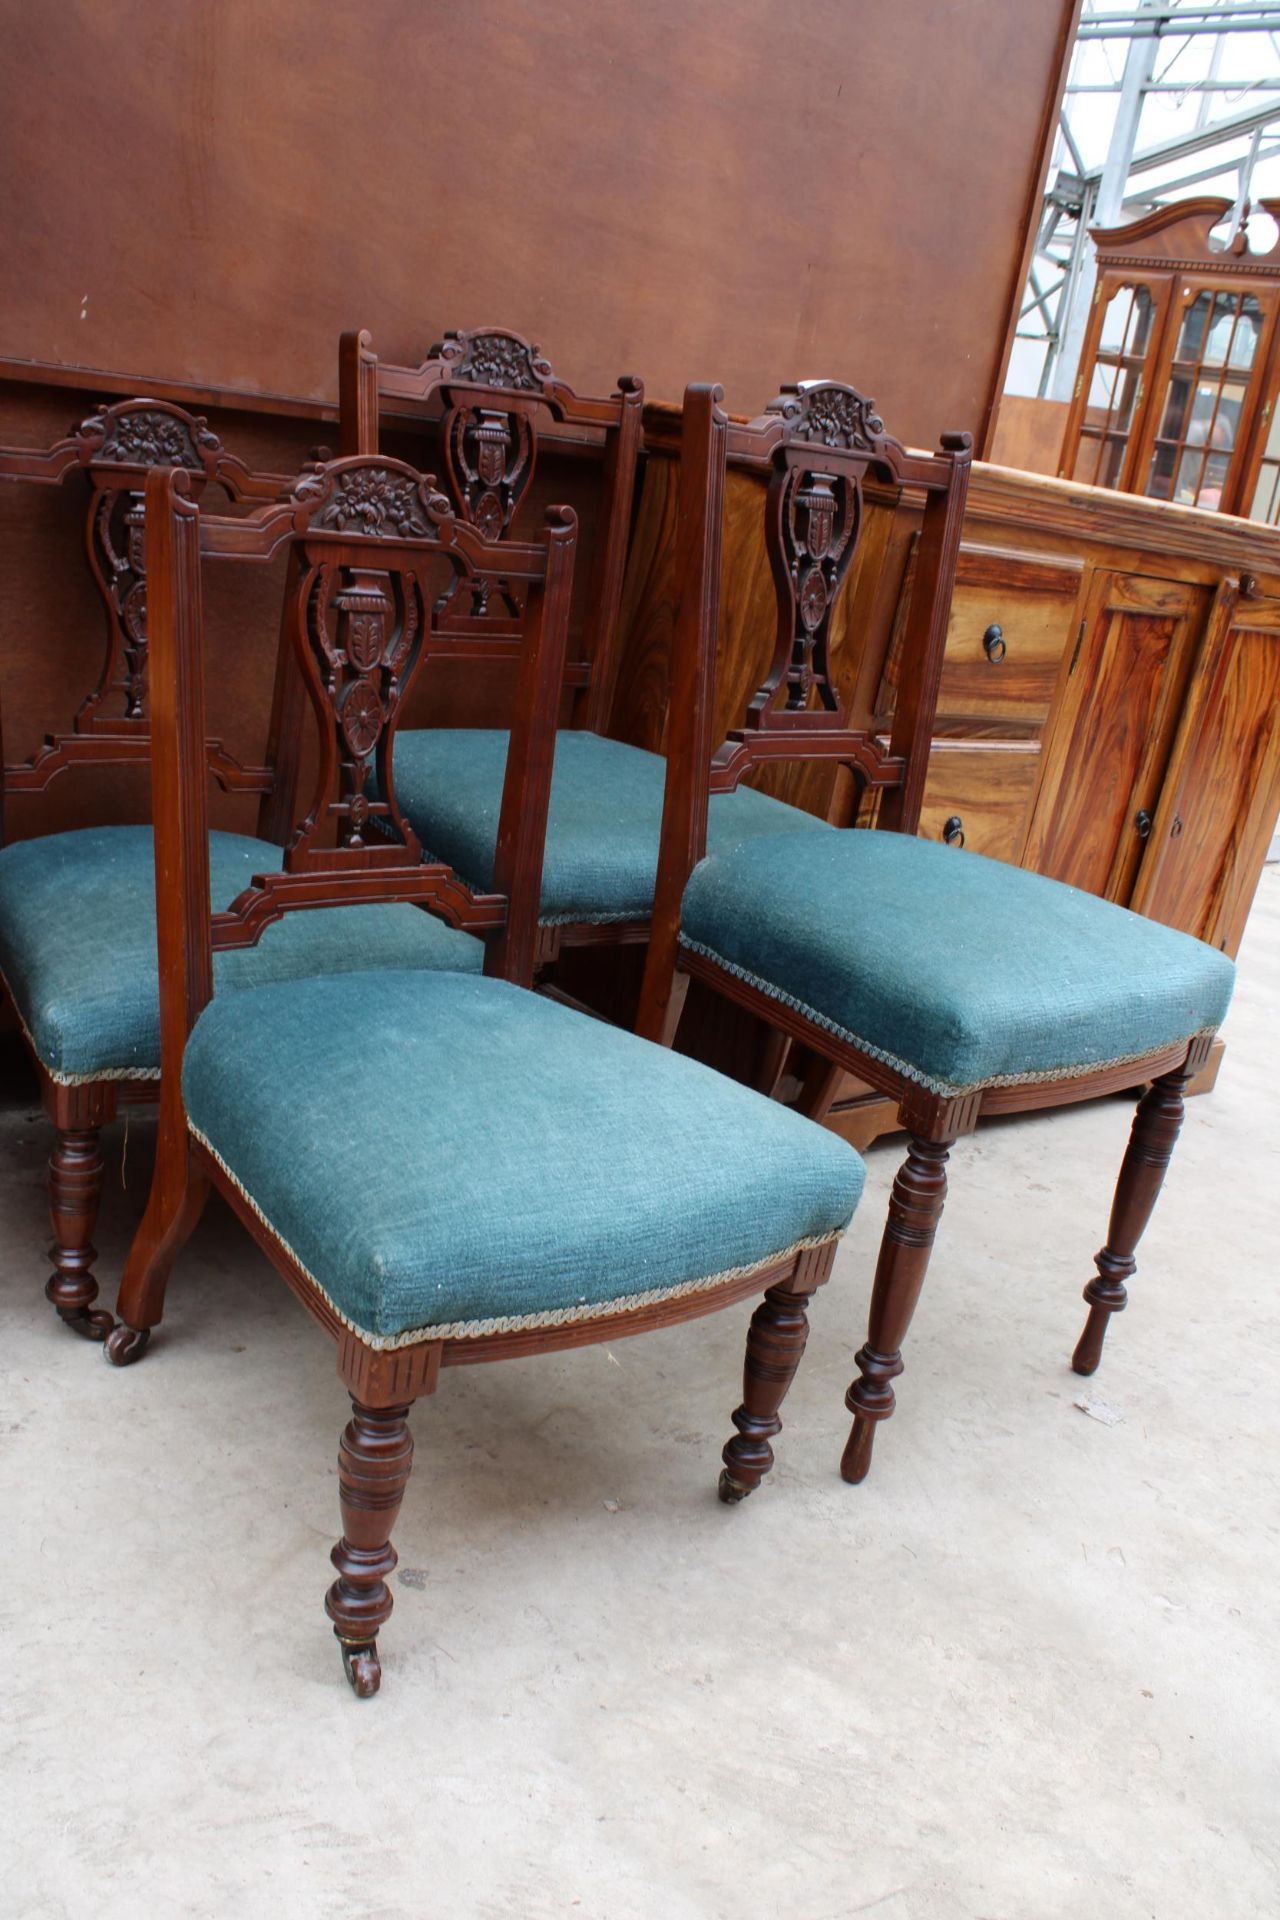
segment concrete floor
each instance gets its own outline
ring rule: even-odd
[[[378,1701],[351,1698],[321,1606],[336,1518],[334,1455],[345,1408],[328,1346],[227,1214],[212,1208],[176,1275],[165,1333],[141,1367],[121,1375],[56,1328],[42,1302],[44,1129],[12,1104],[0,1126],[4,1684],[0,1912],[15,1919],[355,1915],[375,1920],[739,1920],[739,1916],[897,1920],[1223,1920],[1280,1914],[1278,1399],[1280,1380],[1274,1081],[1280,1062],[1280,870],[1259,891],[1218,1091],[1194,1103],[1137,1284],[1090,1390],[1122,1417],[1111,1426],[1081,1413],[1067,1363],[1129,1118],[1117,1101],[991,1127],[955,1152],[953,1194],[910,1344],[898,1411],[862,1490],[837,1479],[846,1386],[896,1146],[873,1148],[868,1194],[816,1318],[772,1481],[741,1509],[719,1507],[712,1492],[740,1366],[743,1312],[606,1350],[458,1372],[416,1413],[417,1466],[397,1535],[401,1561]],[[148,1130],[134,1121],[122,1193],[116,1130],[100,1270],[112,1277],[144,1197]]]

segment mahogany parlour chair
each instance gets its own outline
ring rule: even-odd
[[[587,585],[582,629],[564,673],[569,725],[558,733],[543,878],[539,961],[550,965],[562,947],[647,941],[659,852],[666,764],[661,756],[607,736],[618,662],[619,618],[641,433],[642,383],[624,375],[609,399],[583,399],[559,379],[538,348],[502,329],[449,332],[419,369],[380,365],[365,333],[344,334],[340,348],[343,451],[377,452],[380,416],[410,408],[438,421],[444,479],[458,513],[491,538],[506,538],[534,475],[540,421],[605,437],[594,563]],[[398,746],[401,804],[432,852],[477,884],[488,884],[507,736],[495,729],[405,729]],[[504,589],[476,598],[456,589],[440,616],[441,650],[476,663],[499,663],[510,651],[515,599]],[[799,829],[808,816],[746,787],[713,801],[710,839]]]
[[[0,844],[0,982],[15,1009],[56,1136],[49,1165],[54,1271],[45,1290],[65,1325],[100,1340],[113,1321],[98,1307],[92,1240],[104,1176],[99,1132],[122,1104],[154,1102],[161,1068],[151,828],[110,824]],[[189,474],[197,495],[215,487],[234,503],[278,499],[293,483],[278,476],[258,475],[225,451],[202,419],[158,400],[133,400],[105,407],[48,450],[0,450],[0,478],[51,485],[80,470],[88,479],[86,549],[107,617],[100,676],[66,732],[51,734],[30,760],[3,768],[3,796],[37,796],[71,771],[147,765],[149,754],[147,595],[141,490],[152,467],[175,467]],[[318,915],[273,929],[256,952],[220,955],[216,971],[220,988],[288,974],[378,963],[480,969],[484,953],[475,941],[406,906],[376,906],[356,924]],[[254,872],[279,859],[293,811],[302,692],[281,670],[278,657],[275,708],[263,765],[243,765],[216,738],[206,742],[209,767],[225,791],[259,798],[257,836],[217,832],[210,839],[210,873],[216,905],[228,908]]]
[[[490,543],[399,462],[338,461],[298,489],[291,509],[265,508],[252,524],[196,516],[185,475],[154,473],[148,482],[163,1067],[161,1129],[153,1192],[127,1266],[108,1358],[133,1359],[161,1314],[167,1272],[211,1185],[219,1190],[313,1317],[337,1343],[337,1369],[353,1404],[338,1456],[342,1529],[326,1604],[354,1691],[368,1696],[380,1683],[376,1635],[392,1611],[390,1538],[411,1468],[410,1403],[435,1389],[441,1368],[613,1339],[704,1313],[766,1288],[749,1343],[744,1401],[726,1454],[753,1485],[768,1467],[778,1407],[803,1349],[807,1300],[826,1274],[862,1187],[863,1167],[851,1148],[793,1113],[691,1062],[526,989],[565,632],[574,518],[554,509],[539,541]],[[538,716],[532,751],[509,755],[499,860],[512,868],[511,938],[499,955],[501,977],[393,971],[277,983],[211,999],[213,948],[253,938],[266,917],[319,900],[413,899],[483,926],[488,903],[468,900],[449,868],[426,863],[397,801],[392,759],[398,708],[437,614],[421,583],[427,560],[442,557],[477,591],[488,577],[520,584],[522,600],[521,710]],[[322,776],[313,808],[280,873],[257,879],[231,912],[210,918],[198,555],[248,540],[293,543],[297,584],[293,628],[320,733]],[[364,841],[359,756],[376,752],[388,841]],[[337,807],[338,845],[315,846],[310,823]]]
[[[1085,1291],[1090,1314],[1072,1360],[1078,1374],[1095,1371],[1109,1315],[1124,1307],[1137,1243],[1152,1209],[1182,1119],[1184,1086],[1203,1062],[1230,998],[1234,969],[1225,956],[1192,938],[1049,879],[916,836],[969,460],[967,436],[945,436],[938,456],[910,454],[886,434],[870,403],[847,387],[816,383],[788,389],[750,426],[731,425],[719,407],[720,389],[695,387],[685,396],[683,500],[691,531],[683,546],[681,687],[673,686],[672,779],[640,1031],[669,1040],[686,980],[696,977],[800,1043],[817,1063],[802,1092],[802,1110],[822,1118],[845,1070],[897,1100],[909,1147],[894,1188],[874,1282],[869,1329],[846,1402],[855,1419],[841,1470],[851,1483],[867,1475],[876,1425],[894,1411],[893,1382],[945,1199],[948,1148],[984,1115],[1075,1101],[1145,1084],[1116,1191],[1107,1242]],[[858,536],[865,473],[927,490],[904,655],[906,677],[889,741],[842,732],[840,704],[826,676],[825,633]],[[729,455],[770,474],[766,530],[778,608],[777,654],[744,726],[713,752],[707,734],[720,576],[721,495]],[[830,754],[844,760],[880,799],[876,831],[834,828],[704,851],[707,800],[757,764]]]

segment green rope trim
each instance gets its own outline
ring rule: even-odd
[[[987,1089],[1079,1079],[1116,1067],[1141,1064],[1169,1050],[1167,1045],[1096,1062],[1058,1068],[997,1075],[959,1086],[929,1075],[917,1066],[858,1035],[795,996],[780,991],[772,982],[729,960],[711,948],[680,933],[680,945],[712,961],[718,967],[764,994],[769,998],[802,1014],[807,1020],[926,1090],[949,1098]],[[1217,1028],[1208,1026],[1186,1037],[1188,1047],[1196,1039],[1213,1035]]]
[[[30,1051],[44,1073],[56,1084],[70,1086],[92,1085],[101,1082],[137,1081],[159,1082],[162,1074],[160,1068],[105,1068],[91,1073],[69,1074],[52,1067],[42,1054],[28,1026],[18,1001],[4,973],[0,969],[0,985],[8,999]]]
[[[350,1318],[309,1270],[208,1139],[189,1119],[190,1135],[203,1146],[241,1197],[334,1316],[367,1346],[380,1351],[393,1350],[429,1340],[481,1338],[490,1335],[575,1324],[638,1310],[663,1302],[710,1291],[737,1279],[744,1279],[802,1251],[838,1242],[851,1222],[847,1221],[834,1233],[800,1239],[788,1247],[747,1265],[645,1292],[621,1296],[609,1301],[547,1311],[429,1325],[390,1336],[377,1335]]]

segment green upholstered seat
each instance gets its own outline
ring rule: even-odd
[[[218,998],[200,1015],[187,1049],[182,1083],[189,1119],[273,1231],[345,1319],[378,1344],[422,1333],[456,1336],[577,1320],[692,1291],[844,1230],[859,1197],[865,1169],[840,1139],[705,1067],[505,982],[467,975],[390,972],[276,984]]]
[[[541,917],[544,924],[595,923],[647,918],[651,914],[658,858],[666,763],[660,756],[584,731],[560,731],[557,740],[542,883]],[[395,748],[395,783],[401,807],[432,856],[448,863],[471,887],[490,889],[509,735],[495,730],[435,729],[399,734]],[[713,851],[745,837],[810,830],[829,831],[823,822],[745,786],[732,795],[712,797],[708,845]]]
[[[707,858],[691,876],[683,905],[681,941],[920,1084],[943,1093],[1073,1075],[1104,1064],[1140,1058],[1217,1027],[1226,1012],[1236,971],[1229,959],[1203,943],[1066,885],[980,856],[896,833],[855,830],[756,841]]]
[[[58,1079],[157,1077],[160,1058],[153,846],[149,827],[100,827],[24,841],[0,850],[0,973],[41,1062]],[[283,978],[386,966],[479,970],[484,960],[482,944],[409,904],[294,911],[268,928],[257,946],[215,955],[215,989],[220,992]],[[228,907],[254,875],[280,865],[281,849],[247,836],[215,833],[210,836],[211,895],[218,910]]]

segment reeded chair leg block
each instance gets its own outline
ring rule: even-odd
[[[1072,1367],[1077,1374],[1090,1377],[1099,1365],[1110,1315],[1123,1310],[1127,1303],[1126,1281],[1136,1273],[1136,1249],[1149,1221],[1177,1140],[1185,1113],[1184,1091],[1192,1075],[1181,1069],[1156,1079],[1138,1104],[1114,1196],[1106,1244],[1095,1257],[1098,1274],[1088,1282],[1082,1295],[1089,1306],[1088,1319],[1073,1354]]]
[[[95,1128],[58,1129],[49,1164],[48,1182],[54,1239],[50,1254],[55,1269],[44,1288],[46,1296],[68,1328],[87,1339],[102,1341],[114,1324],[110,1312],[92,1307],[100,1289],[92,1271],[97,1255],[91,1240],[100,1205],[104,1168],[99,1129]]]
[[[921,1290],[947,1191],[946,1167],[952,1142],[937,1143],[911,1135],[908,1154],[895,1178],[873,1286],[867,1341],[854,1358],[860,1374],[847,1391],[846,1406],[855,1419],[841,1462],[841,1476],[852,1485],[864,1480],[870,1468],[876,1424],[891,1417],[896,1403],[891,1381],[903,1372],[901,1348]]]
[[[343,1534],[330,1555],[339,1577],[328,1590],[325,1606],[341,1648],[347,1678],[358,1697],[370,1697],[378,1691],[381,1675],[376,1636],[392,1613],[393,1599],[387,1581],[398,1561],[390,1540],[412,1467],[413,1441],[407,1424],[408,1404],[378,1409],[364,1406],[352,1396],[352,1418],[343,1433],[338,1462]]]
[[[775,1463],[771,1441],[783,1428],[778,1410],[789,1389],[804,1352],[809,1330],[807,1311],[813,1290],[802,1292],[781,1286],[770,1288],[753,1314],[748,1333],[744,1369],[743,1402],[731,1416],[737,1432],[722,1451],[723,1466],[718,1485],[719,1499],[730,1504],[740,1502],[753,1492]]]

